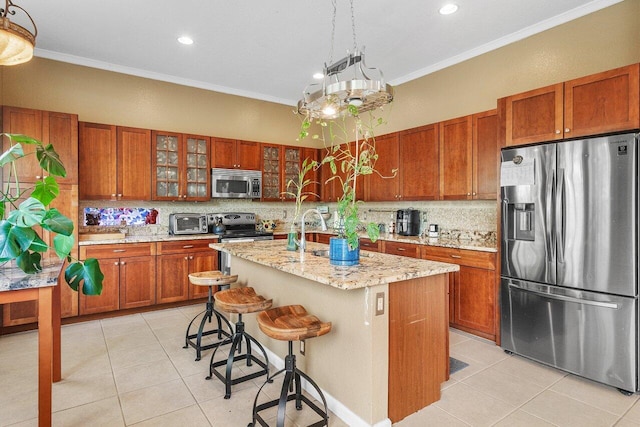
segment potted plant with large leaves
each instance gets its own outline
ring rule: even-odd
[[[376,223],[370,222],[366,223],[360,220],[359,209],[363,201],[357,199],[358,177],[375,173],[382,176],[375,166],[378,159],[375,144],[375,127],[384,123],[383,119],[368,111],[366,118],[362,118],[356,106],[350,105],[347,110],[347,114],[335,119],[316,119],[315,125],[319,126],[320,132],[311,136],[324,142],[325,154],[319,165],[331,168],[332,176],[326,180],[325,185],[337,180],[341,193],[337,199],[338,227],[334,223],[338,236],[330,238],[330,262],[334,265],[355,265],[359,263],[359,237],[362,230],[366,231],[367,236],[374,242],[379,238],[379,229]],[[299,138],[304,139],[310,135],[313,119],[307,116],[303,120]],[[396,177],[397,170],[393,170],[388,178]],[[352,147],[351,141],[355,142]]]
[[[34,274],[42,270],[42,255],[53,249],[58,257],[70,263],[65,270],[65,281],[74,290],[82,289],[85,295],[99,295],[102,290],[102,282],[104,277],[97,260],[92,258],[82,261],[72,258],[70,254],[75,242],[73,234],[73,222],[55,208],[48,207],[60,192],[55,177],[66,177],[66,170],[52,144],[45,144],[29,136],[5,133],[0,135],[7,138],[10,143],[9,147],[0,157],[4,185],[0,189],[0,264],[15,261],[17,267],[28,274]],[[19,181],[17,172],[20,160],[35,154],[41,168],[49,174],[33,184],[22,185]],[[46,230],[54,234],[52,247],[43,240],[39,234],[39,230]],[[35,145],[35,152],[26,154],[23,149],[24,144]]]

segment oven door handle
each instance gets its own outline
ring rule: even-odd
[[[255,238],[235,238],[233,239],[221,239],[221,242],[224,243],[237,243],[250,242],[254,242],[255,240]]]
[[[614,309],[618,309],[618,304],[614,303],[588,300],[572,297],[560,295],[537,291],[511,282],[508,287],[530,293],[546,298],[569,302],[606,308]]]

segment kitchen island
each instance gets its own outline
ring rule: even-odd
[[[250,286],[266,298],[272,298],[274,306],[301,304],[311,313],[334,325],[330,334],[306,342],[305,355],[298,355],[298,366],[314,379],[324,391],[331,410],[351,426],[388,426],[440,399],[440,384],[448,379],[448,274],[460,270],[458,265],[362,251],[359,265],[351,267],[332,266],[326,257],[312,255],[313,251],[329,249],[327,245],[309,242],[303,260],[298,252],[287,251],[285,241],[270,241],[235,243],[214,243],[209,247],[223,252],[229,260],[232,274],[238,274],[238,286]],[[253,315],[245,318],[247,330],[269,349],[272,363],[282,359],[287,350],[286,343],[269,339],[259,331]]]

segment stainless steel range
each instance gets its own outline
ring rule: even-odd
[[[230,242],[250,242],[262,240],[273,240],[273,233],[261,232],[256,230],[256,221],[255,214],[251,213],[239,213],[230,212],[226,213],[215,213],[207,214],[207,219],[209,224],[223,224],[224,232],[215,234],[219,234],[221,243]],[[219,260],[219,268],[225,274],[230,274],[230,255],[220,251]]]

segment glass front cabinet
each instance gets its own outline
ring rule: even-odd
[[[210,181],[208,177],[210,168],[210,138],[206,137],[173,133],[154,131],[152,138],[155,148],[154,165],[152,176],[153,200],[184,201],[205,201],[210,200]]]

